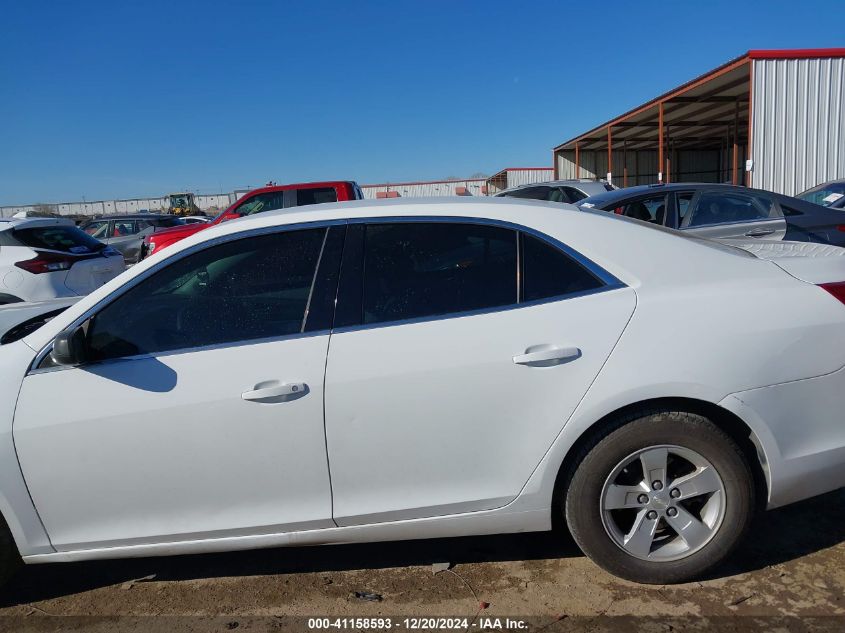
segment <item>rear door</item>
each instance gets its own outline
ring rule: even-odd
[[[634,310],[634,292],[588,262],[566,253],[557,243],[506,227],[468,221],[436,222],[392,221],[350,225],[342,270],[342,281],[326,376],[326,425],[335,519],[340,526],[442,515],[501,507],[515,498],[594,379]]]
[[[699,192],[691,202],[691,208],[686,214],[680,228],[702,237],[711,238],[759,238],[771,240],[782,240],[786,234],[787,226],[778,206],[771,197],[760,192],[727,191],[716,189],[706,189]]]

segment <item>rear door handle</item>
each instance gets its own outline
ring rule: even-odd
[[[247,401],[270,402],[291,400],[305,395],[308,391],[308,386],[304,383],[284,383],[280,384],[276,381],[268,381],[262,383],[256,384],[254,389],[242,393],[241,398]]]
[[[560,364],[574,360],[581,356],[581,350],[576,347],[561,347],[547,344],[532,346],[526,349],[524,354],[518,355],[513,357],[513,363],[520,365],[524,365],[534,367],[548,367]]]
[[[773,229],[765,229],[759,228],[757,229],[752,229],[745,233],[745,236],[752,237],[760,237],[772,234],[776,231]]]

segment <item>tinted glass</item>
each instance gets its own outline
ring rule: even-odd
[[[147,221],[152,223],[153,225],[163,227],[167,227],[178,226],[183,224],[182,218],[180,218],[173,216],[167,216],[159,218],[149,219]]]
[[[84,254],[98,251],[103,249],[104,245],[96,239],[90,236],[76,226],[62,226],[55,226],[18,229],[13,231],[13,237],[26,246],[34,248],[53,250],[78,254]]]
[[[170,264],[102,309],[91,321],[88,329],[89,357],[95,360],[287,335],[302,331],[305,311],[326,229],[310,229],[242,239],[211,247]]]
[[[618,213],[627,217],[657,224],[663,224],[665,218],[666,200],[665,194],[641,199],[622,205],[621,209]]]
[[[840,201],[845,195],[845,182],[833,182],[817,186],[799,194],[796,197],[803,200],[824,206],[830,206]]]
[[[138,232],[138,228],[136,222],[133,220],[114,220],[113,237],[119,237],[132,235]]]
[[[522,301],[531,301],[587,291],[600,287],[604,284],[585,268],[559,249],[533,236],[523,233],[521,253],[522,259]]]
[[[272,210],[280,209],[284,207],[284,191],[276,191],[256,195],[250,198],[239,206],[236,210],[241,216],[245,216]]]
[[[691,203],[694,196],[694,192],[676,193],[676,200],[679,222],[679,227],[688,214]]]
[[[452,223],[399,223],[367,225],[365,238],[363,305],[363,323],[373,323],[453,313],[507,305],[517,303],[516,264],[516,232],[508,229],[481,225]]]
[[[97,221],[86,224],[82,229],[85,233],[99,239],[107,237],[109,221],[106,220],[102,221]]]
[[[305,205],[334,202],[338,201],[334,187],[327,187],[325,188],[315,188],[301,189],[296,191],[297,197],[297,204],[300,206]]]
[[[569,202],[574,203],[584,199],[588,196],[581,191],[570,187],[563,187],[562,189],[567,197]]]
[[[711,191],[705,191],[700,196],[686,226],[692,227],[723,223],[756,221],[769,218],[771,207],[771,201],[761,196]]]
[[[518,189],[508,193],[505,195],[508,197],[523,199],[547,200],[551,187],[528,187],[526,188]]]

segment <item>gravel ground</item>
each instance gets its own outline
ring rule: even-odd
[[[307,630],[306,620],[292,616],[476,616],[474,629],[479,630],[484,618],[524,618],[530,630],[699,630],[716,625],[728,630],[845,630],[845,491],[839,491],[760,516],[752,536],[728,564],[700,582],[674,586],[643,586],[613,578],[584,558],[566,534],[535,534],[309,548],[293,548],[214,555],[26,566],[0,595],[0,629],[30,631],[77,630],[133,630],[146,631]],[[381,600],[356,598],[356,591],[377,594]],[[451,563],[451,570],[434,573],[437,563]]]

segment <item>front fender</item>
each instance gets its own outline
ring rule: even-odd
[[[18,460],[13,437],[13,419],[18,396],[23,378],[36,353],[20,340],[0,347],[0,438],[0,511],[8,525],[19,551],[22,556],[54,552],[28,491]],[[42,464],[41,467],[49,469],[51,464]]]

